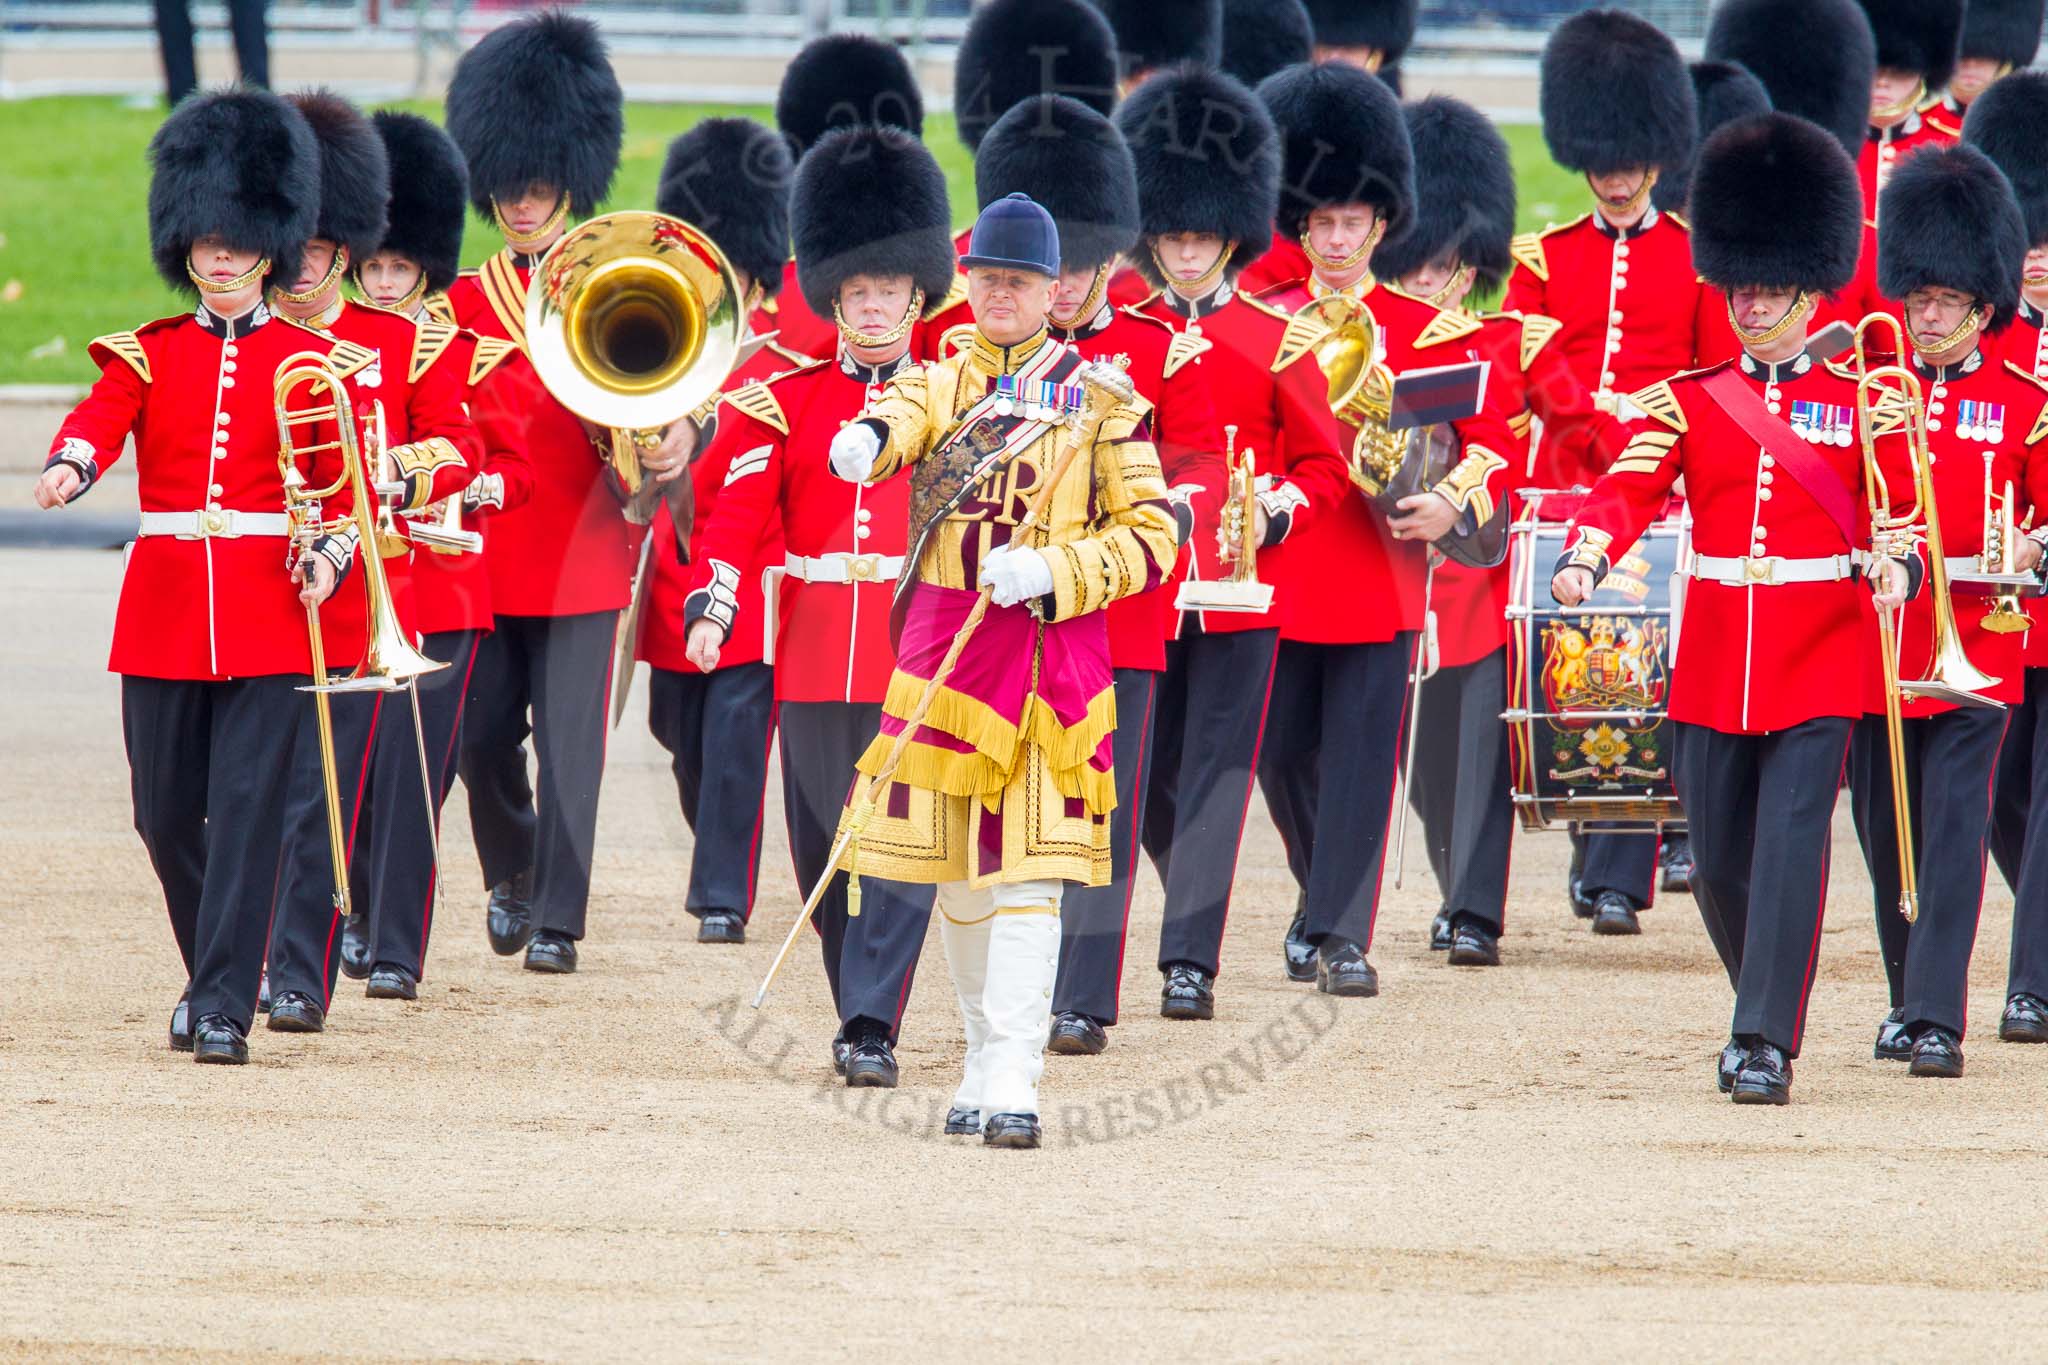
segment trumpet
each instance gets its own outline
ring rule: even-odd
[[[1996,455],[1988,450],[1984,455],[1984,541],[1979,556],[1979,574],[1994,581],[2015,577],[2033,578],[2019,573],[2017,554],[2018,530],[2015,517],[2015,491],[2009,479],[2001,495],[1994,495],[1993,467]],[[2009,586],[1997,595],[1979,623],[1988,631],[1999,634],[2024,632],[2032,626],[2032,619],[2020,606],[2018,593]]]
[[[1189,578],[1179,586],[1174,604],[1176,610],[1205,610],[1260,613],[1270,610],[1275,587],[1258,580],[1256,570],[1257,547],[1252,532],[1256,522],[1256,474],[1254,454],[1249,448],[1240,453],[1235,445],[1237,426],[1225,425],[1227,484],[1222,516],[1223,529],[1228,540],[1238,548],[1229,577],[1214,581]]]

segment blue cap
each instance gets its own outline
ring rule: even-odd
[[[1026,269],[1051,277],[1059,275],[1060,251],[1057,228],[1050,214],[1027,195],[1017,191],[993,202],[980,213],[972,230],[968,251],[960,257],[962,266]]]

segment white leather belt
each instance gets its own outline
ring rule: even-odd
[[[1777,556],[1731,557],[1694,554],[1687,573],[1694,579],[1717,582],[1730,586],[1773,586],[1794,583],[1834,582],[1851,577],[1855,571],[1852,556],[1846,553],[1826,557],[1794,558]]]
[[[252,536],[286,536],[290,534],[289,517],[283,512],[252,512],[225,509],[182,512],[141,512],[137,537],[168,536],[190,540]]]
[[[803,582],[840,584],[895,581],[904,568],[904,556],[835,553],[816,557],[787,554],[783,566],[788,575]]]

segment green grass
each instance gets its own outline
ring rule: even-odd
[[[179,310],[183,302],[156,278],[147,254],[145,147],[162,115],[157,107],[133,108],[114,98],[59,97],[0,104],[0,160],[7,186],[0,198],[0,383],[86,383],[96,373],[84,349],[91,338]],[[649,206],[667,142],[708,114],[743,113],[768,121],[766,108],[634,104],[628,107],[626,144],[612,206]],[[1525,228],[1577,215],[1586,193],[1579,181],[1550,162],[1535,127],[1507,128],[1522,179],[1522,216]],[[965,222],[973,205],[971,159],[954,135],[950,115],[934,114],[926,135],[949,178],[956,218]],[[473,264],[495,247],[492,233],[472,219],[465,243],[465,260]],[[437,104],[405,105],[438,119]]]

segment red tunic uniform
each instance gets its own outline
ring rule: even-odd
[[[550,395],[536,393],[528,414],[527,451],[532,468],[532,493],[527,505],[496,517],[487,558],[493,613],[502,616],[564,616],[623,609],[630,602],[638,539],[603,476],[604,458],[579,419]],[[483,336],[509,340],[524,349],[526,288],[531,274],[531,262],[508,251],[493,257],[482,270],[463,273],[449,289],[449,300],[459,324]]]
[[[779,621],[763,655],[774,666],[778,701],[881,702],[895,661],[888,627],[892,597],[908,546],[909,482],[903,474],[871,486],[849,483],[832,475],[827,455],[831,438],[876,397],[898,364],[870,370],[847,361],[821,361],[730,393],[721,410],[716,437],[704,457],[727,469],[714,512],[697,533],[697,559],[690,567],[684,625],[706,615],[728,626],[751,613],[765,619],[771,602],[779,609]],[[779,517],[788,571],[771,571],[766,582],[746,582],[740,567]]]
[[[1878,220],[1878,200],[1880,193],[1899,163],[1922,147],[1953,144],[1959,136],[1916,111],[1898,124],[1884,130],[1870,129],[1858,156],[1858,176],[1864,199],[1866,218]]]
[[[139,498],[145,529],[131,548],[117,607],[109,669],[130,676],[211,681],[310,672],[307,618],[290,578],[272,382],[283,361],[302,351],[334,356],[336,341],[260,310],[228,325],[210,315],[186,314],[94,340],[89,350],[103,372],[54,437],[50,451],[103,472],[118,460],[131,433],[135,440]],[[315,484],[330,484],[341,466],[328,455],[308,475]],[[346,489],[321,510],[331,520],[352,506]],[[364,356],[336,357],[337,367],[363,363]],[[339,595],[360,592],[352,576]]]

